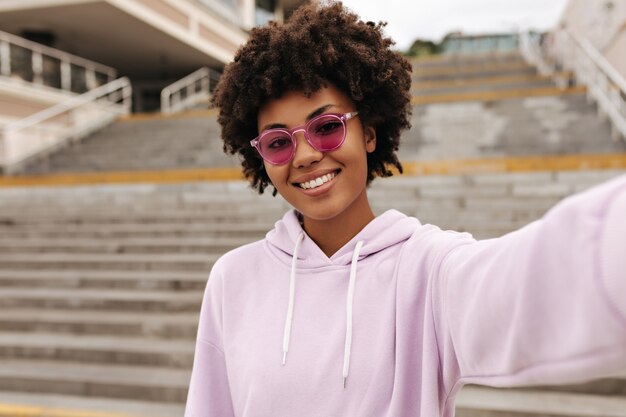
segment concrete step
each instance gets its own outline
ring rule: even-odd
[[[462,389],[457,397],[456,406],[456,417],[558,417],[626,417],[626,397],[622,396],[618,397],[599,395],[562,392],[549,392],[533,389],[528,390],[516,389],[499,389],[475,386],[467,386]]]
[[[547,89],[553,93],[551,97],[541,98],[523,97],[516,99],[505,99],[507,101],[490,103],[487,109],[502,107],[508,117],[519,122],[523,122],[536,119],[538,111],[546,111],[553,114],[563,110],[583,112],[597,117],[597,111],[595,106],[588,101],[584,93],[579,90],[569,90]],[[467,106],[461,103],[457,107],[452,103],[449,107],[450,113],[439,112],[439,106],[433,106],[434,114],[439,122],[463,123],[468,121]],[[429,110],[426,106],[415,106],[413,111],[422,112]],[[559,92],[565,92],[569,91],[575,94],[566,95],[568,94],[560,95]],[[459,101],[463,98],[460,94]]]
[[[66,158],[83,154],[87,151],[92,152],[107,150],[109,155],[115,155],[127,158],[129,156],[125,151],[132,154],[149,154],[157,157],[167,155],[171,147],[171,138],[154,136],[150,142],[134,142],[124,141],[121,137],[118,145],[123,145],[128,148],[116,149],[114,150],[110,148],[116,145],[110,141],[96,142],[87,146],[76,146],[66,149],[62,156]],[[181,152],[176,155],[182,158],[188,158],[193,161],[203,159],[212,160],[216,158],[212,154],[216,149],[208,148],[205,137],[203,140],[182,142],[177,142],[177,145],[181,147]],[[227,158],[225,154],[223,158]]]
[[[585,95],[568,96],[530,97],[496,101],[477,101],[441,103],[415,107],[412,118],[413,128],[403,136],[399,154],[401,160],[408,161],[443,160],[473,158],[507,157],[537,155],[605,154],[626,152],[626,142],[616,142],[611,137],[611,126],[597,116],[596,112],[585,100]]]
[[[199,161],[192,161],[169,154],[165,157],[160,159],[155,159],[148,155],[137,155],[133,158],[120,159],[113,157],[107,160],[106,157],[98,156],[94,156],[86,153],[75,158],[61,159],[59,161],[53,160],[45,166],[38,169],[33,168],[24,173],[36,174],[58,172],[68,173],[91,172],[123,171],[128,172],[137,171],[188,168],[238,167],[240,165],[227,161],[222,163],[213,160]],[[146,161],[139,165],[136,161],[136,159]]]
[[[250,243],[252,239],[223,237],[217,238],[202,238],[198,237],[174,238],[169,237],[133,238],[97,238],[12,238],[0,237],[0,253],[8,254],[12,253],[19,254],[59,253],[128,254],[176,253],[195,254],[224,253],[239,246]]]
[[[260,207],[258,214],[239,210],[237,203],[232,203],[230,210],[225,203],[224,207],[218,210],[213,209],[203,212],[195,212],[192,206],[188,211],[181,211],[174,213],[167,213],[133,212],[128,210],[108,211],[86,208],[81,212],[66,211],[62,208],[50,207],[46,210],[36,209],[30,209],[25,202],[10,208],[2,208],[0,215],[0,227],[22,224],[52,223],[56,225],[65,224],[109,224],[140,223],[144,224],[167,223],[192,223],[190,222],[209,224],[213,223],[226,224],[259,223],[271,226],[287,208]]]
[[[269,201],[281,204],[280,200],[269,195],[258,196],[243,179],[236,181],[228,181],[227,177],[224,181],[198,181],[180,182],[171,184],[164,181],[152,181],[144,183],[123,183],[99,184],[97,193],[93,193],[93,183],[46,186],[37,185],[33,186],[15,186],[1,189],[2,195],[14,199],[28,199],[32,202],[55,201],[60,202],[55,198],[61,190],[64,195],[79,199],[83,198],[83,205],[93,206],[98,202],[114,207],[128,202],[128,198],[145,203],[158,201],[164,205],[157,208],[170,210],[182,205],[195,204],[199,207],[226,200],[239,201]],[[180,169],[173,173],[197,173],[203,171]],[[142,208],[149,209],[149,205],[143,205]],[[152,206],[152,211],[156,210],[156,206]],[[0,202],[4,205],[4,197]],[[87,196],[91,198],[85,200]]]
[[[415,216],[425,223],[435,224],[444,229],[470,232],[478,239],[490,238],[504,234],[521,227],[539,218],[553,206],[567,196],[584,190],[603,181],[625,174],[626,170],[615,170],[542,172],[481,173],[460,175],[434,175],[393,178],[373,183],[369,193],[375,213],[380,213],[388,209],[398,209],[406,214]]]
[[[122,205],[127,205],[130,199],[137,204],[130,212],[144,212],[153,213],[163,210],[167,214],[178,211],[182,207],[195,207],[198,213],[206,209],[224,210],[227,203],[234,205],[240,205],[237,210],[243,213],[251,212],[249,205],[258,204],[261,213],[271,208],[285,206],[285,202],[267,195],[259,195],[248,187],[247,182],[241,181],[203,183],[191,181],[186,184],[182,181],[171,185],[163,191],[159,187],[140,189],[141,184],[112,185],[100,184],[100,193],[94,194],[89,184],[84,185],[70,184],[63,189],[56,187],[47,187],[39,185],[35,187],[15,187],[3,190],[3,197],[2,206],[10,207],[12,203],[28,199],[31,203],[48,202],[54,206],[61,206],[59,201],[55,201],[52,197],[60,191],[64,193],[64,197],[76,202],[76,207],[65,206],[64,209],[69,212],[76,211],[80,208],[86,207],[102,212],[113,211]],[[232,185],[233,190],[221,189],[217,184]],[[181,172],[195,172],[192,170],[175,170],[173,174]],[[40,206],[34,205],[30,208],[35,210],[44,208]],[[85,196],[90,196],[91,200],[84,200]],[[158,209],[152,204],[159,203]],[[191,187],[197,185],[196,189]],[[98,206],[99,203],[106,204]]]
[[[0,253],[0,269],[39,269],[50,268],[54,269],[103,270],[144,270],[167,271],[209,271],[220,254],[84,254],[78,257],[71,253],[14,254]]]
[[[238,225],[193,223],[179,224],[173,223],[154,224],[131,223],[127,224],[110,224],[104,227],[100,224],[69,224],[62,227],[50,224],[24,225],[16,225],[9,228],[3,228],[2,233],[3,237],[10,238],[45,237],[128,237],[165,237],[169,236],[186,237],[208,237],[206,236],[259,239],[263,237],[271,227],[266,224],[250,224],[242,223]]]
[[[1,269],[0,274],[0,287],[6,288],[13,287],[62,288],[94,288],[136,290],[142,291],[149,290],[204,290],[208,277],[208,271],[124,271],[106,270],[102,271],[90,270],[62,270],[49,269],[37,270],[19,269],[15,270]]]
[[[586,93],[586,87],[582,86],[574,86],[563,89],[553,86],[545,86],[543,87],[522,87],[506,89],[495,89],[471,91],[444,93],[433,95],[413,96],[410,102],[414,105],[428,105],[442,103],[475,102],[495,102],[520,99],[534,97],[560,97],[572,95],[582,95]]]
[[[0,335],[0,359],[7,360],[15,359],[24,360],[43,360],[75,362],[89,364],[108,364],[142,366],[185,369],[192,369],[195,343],[194,339],[178,340],[171,340],[148,339],[137,337],[106,335],[87,335],[46,333],[42,332],[32,333],[2,331]]]
[[[14,308],[43,308],[52,309],[97,310],[139,311],[198,312],[201,304],[203,292],[199,291],[130,291],[95,289],[62,289],[12,287],[14,288],[0,288],[0,305],[3,309]]]
[[[156,167],[163,165],[175,164],[182,167],[223,166],[237,166],[238,162],[234,157],[226,155],[219,148],[210,151],[206,149],[199,150],[194,146],[184,147],[180,143],[181,149],[174,154],[166,149],[154,149],[149,147],[136,145],[134,149],[130,149],[131,155],[112,150],[117,145],[103,144],[97,148],[87,147],[79,148],[51,156],[47,164],[52,167],[75,161],[98,168],[104,166],[104,163],[111,163],[126,167],[126,170],[145,169],[148,163]],[[147,160],[142,160],[141,164],[132,161],[143,157],[151,157]],[[95,156],[104,150],[108,153],[101,155],[101,160]],[[91,156],[91,159],[78,159]]]
[[[188,117],[176,119],[121,121],[66,149],[67,152],[61,151],[42,161],[35,162],[24,169],[25,173],[70,172],[110,170],[112,166],[126,170],[141,170],[151,167],[155,169],[182,167],[234,166],[239,164],[236,158],[224,154],[215,116],[209,116],[205,113],[196,117]],[[171,148],[172,138],[176,138],[176,146]],[[70,155],[81,155],[80,159],[73,159]],[[146,150],[151,158],[142,156]],[[107,154],[113,154],[111,158],[107,160]],[[91,161],[89,155],[97,155]],[[102,146],[106,146],[106,151],[102,152]],[[139,153],[135,149],[145,149]]]
[[[483,64],[487,62],[495,63],[500,62],[507,62],[526,63],[519,51],[501,52],[491,52],[484,52],[457,54],[445,54],[416,58],[409,60],[414,68],[431,68],[438,67],[461,66],[479,64]]]
[[[159,136],[157,132],[149,141],[125,141],[123,137],[119,137],[118,144],[128,146],[128,151],[133,153],[141,151],[155,155],[161,155],[166,154],[171,145],[172,137],[163,136]],[[199,157],[208,156],[213,150],[207,143],[207,138],[205,137],[192,141],[177,141],[177,145],[183,146],[184,153],[180,153],[177,155],[188,157],[192,156],[196,159]],[[68,148],[64,155],[76,155],[81,153],[88,149],[93,151],[102,150],[108,147],[117,144],[110,140],[99,142],[91,142],[80,146],[80,144]],[[116,149],[114,153],[121,156],[129,156],[124,154],[125,149]],[[193,155],[193,151],[198,152]]]
[[[559,393],[549,393],[525,390],[500,390],[484,387],[466,386],[462,390],[457,398],[456,417],[543,417],[547,416],[592,417],[626,417],[626,406],[623,399],[600,396]],[[43,394],[0,392],[0,403],[39,407],[50,410],[61,409],[67,410],[109,412],[129,414],[140,417],[183,417],[184,405],[124,400]],[[43,417],[45,410],[40,414],[28,414],[28,417]],[[20,407],[14,408],[21,411]],[[67,415],[74,416],[68,412]]]
[[[465,83],[461,80],[457,83],[450,82],[438,87],[421,88],[417,87],[412,90],[414,96],[433,96],[441,94],[458,94],[483,91],[493,91],[493,92],[517,89],[534,89],[550,87],[555,84],[549,79],[539,79],[532,77],[518,77],[521,78],[527,78],[517,81],[512,81],[497,83],[491,82],[491,79],[477,79],[484,82],[473,82]]]
[[[256,214],[260,217],[269,215],[288,206],[279,199],[269,201],[258,196],[246,199],[238,198],[234,195],[226,195],[219,199],[208,198],[201,195],[190,196],[182,193],[176,196],[180,201],[172,201],[163,194],[156,193],[145,197],[129,195],[124,201],[115,201],[99,198],[95,194],[92,201],[81,201],[81,198],[91,197],[89,194],[77,197],[69,195],[64,195],[64,202],[54,201],[48,196],[41,196],[40,201],[33,197],[29,202],[28,197],[18,196],[14,198],[7,197],[2,203],[1,207],[9,213],[23,210],[34,215],[39,214],[44,215],[47,211],[50,216],[74,216],[82,214],[104,217],[108,216],[117,217],[124,212],[130,218],[144,216],[161,221],[165,218],[180,219],[184,213],[203,219],[231,215],[240,215],[244,217]],[[47,207],[32,204],[48,204]],[[51,213],[51,208],[55,209],[58,213]],[[98,187],[98,184],[92,184],[91,187]],[[37,177],[31,177],[34,181]],[[106,186],[100,183],[100,187]],[[164,172],[174,174],[169,171]]]
[[[81,309],[78,315],[75,309],[29,308],[8,308],[3,308],[0,318],[0,332],[49,333],[87,336],[91,335],[125,337],[141,337],[145,339],[162,339],[195,340],[197,331],[199,311],[185,312],[131,311],[97,310]]]
[[[168,369],[157,367],[113,365],[115,364],[97,365],[59,361],[0,359],[0,390],[5,391],[9,390],[20,392],[72,395],[90,397],[129,399],[169,403],[182,403],[186,400],[187,388],[190,376],[190,370]]]
[[[536,74],[523,74],[521,75],[506,75],[488,78],[447,80],[433,81],[417,82],[412,84],[411,89],[413,93],[421,91],[427,91],[432,89],[451,88],[478,86],[499,85],[511,83],[520,83],[527,82],[532,83],[542,81],[552,82],[553,77]],[[560,78],[566,78],[572,76],[572,73],[563,71],[557,74]]]
[[[132,417],[182,417],[184,413],[184,403],[171,403],[91,397],[87,397],[72,395],[60,395],[40,393],[31,393],[0,391],[0,417],[7,417]]]
[[[525,63],[514,62],[493,63],[478,64],[470,66],[449,67],[441,68],[414,68],[412,77],[414,82],[419,82],[441,80],[464,79],[473,79],[486,78],[507,75],[530,75],[537,74],[537,69]]]

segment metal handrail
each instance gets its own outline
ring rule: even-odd
[[[542,75],[552,75],[555,71],[554,65],[551,64],[546,58],[545,53],[540,44],[541,34],[528,31],[520,33],[519,37],[520,41],[519,45],[520,51],[525,60],[536,67]]]
[[[626,79],[616,70],[611,65],[587,39],[583,39],[573,34],[569,34],[593,61],[608,77],[608,78],[620,88],[622,92],[626,92]]]
[[[13,133],[40,124],[77,108],[96,101],[109,95],[119,90],[122,90],[122,106],[128,114],[131,109],[131,105],[132,89],[130,81],[126,76],[118,79],[78,96],[74,97],[43,110],[39,112],[6,125],[2,129],[4,133]]]
[[[206,67],[203,67],[164,88],[161,92],[161,111],[164,113],[172,113],[186,109],[202,101],[210,99],[210,95],[219,79],[220,74],[216,71]]]
[[[560,31],[558,35],[558,44],[557,52],[562,65],[575,72],[576,80],[587,86],[588,95],[597,103],[599,110],[610,119],[613,129],[614,138],[620,137],[626,141],[626,79],[617,71],[613,67],[589,41],[566,31]]]
[[[114,68],[50,47],[25,39],[6,32],[0,31],[0,74],[9,77],[15,74],[11,59],[11,45],[16,46],[32,52],[30,67],[33,74],[33,78],[32,82],[36,84],[44,84],[44,78],[43,57],[47,57],[55,59],[59,61],[60,85],[60,89],[72,91],[72,83],[71,78],[72,66],[82,68],[87,71],[86,83],[88,84],[88,88],[96,88],[96,73],[103,74],[109,82],[116,78],[117,72]]]
[[[20,164],[32,157],[62,146],[69,141],[82,138],[112,122],[117,115],[131,113],[132,87],[128,78],[123,77],[87,92],[79,96],[74,97],[27,117],[8,124],[0,128],[0,169],[6,173],[14,171]],[[63,123],[61,127],[54,119],[61,116],[69,116],[69,124]],[[113,110],[109,109],[114,106]]]
[[[62,60],[66,60],[73,64],[87,68],[92,68],[101,72],[115,76],[116,70],[113,68],[63,51],[34,42],[0,30],[0,41],[5,41],[30,50],[38,52],[42,54]]]

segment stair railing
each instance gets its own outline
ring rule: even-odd
[[[535,32],[522,32],[519,36],[520,41],[519,46],[521,54],[528,63],[534,65],[542,75],[546,75],[551,76],[554,72],[554,67],[552,63],[548,61],[547,57],[543,48],[542,47],[542,34]]]
[[[110,67],[16,36],[6,32],[0,31],[0,75],[10,78],[76,93],[82,93],[112,81],[116,78],[116,70]]]
[[[536,67],[540,74],[551,77],[559,89],[564,89],[570,86],[571,78],[571,74],[566,72],[560,71],[555,60],[553,52],[549,49],[551,45],[546,44],[546,39],[550,39],[551,34],[542,34],[535,32],[528,31],[520,34],[519,50],[526,62]]]
[[[567,71],[573,72],[576,82],[586,86],[588,97],[597,103],[599,113],[609,118],[612,128],[612,135],[615,140],[619,139],[626,140],[626,80],[602,55],[588,40],[575,35],[565,30],[561,30],[549,34],[549,41],[547,45],[541,42],[542,38],[539,34],[527,33],[522,34],[520,38],[520,51],[526,60],[537,67],[542,74],[552,76],[559,87],[564,88],[568,86],[571,81]]]
[[[11,173],[17,170],[22,163],[34,156],[44,154],[60,147],[74,140],[80,139],[101,128],[113,122],[118,116],[130,113],[132,104],[132,87],[128,78],[123,77],[118,79],[19,120],[3,126],[0,130],[0,167],[4,173]]]
[[[610,120],[612,127],[612,133],[615,140],[621,139],[626,141],[626,80],[602,55],[588,40],[566,31],[556,32],[555,40],[556,44],[555,51],[559,65],[574,72],[576,80],[587,87],[588,97],[597,103],[599,113]]]
[[[166,87],[161,92],[161,111],[168,114],[182,111],[190,108],[203,102],[209,102],[212,93],[219,79],[220,74],[216,71],[206,67],[203,67]]]

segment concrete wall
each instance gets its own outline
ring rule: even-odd
[[[33,84],[19,80],[2,77],[0,80],[0,126],[18,119],[24,118],[54,105],[58,104],[76,95],[73,93]]]
[[[626,76],[626,0],[569,0],[559,25],[559,29],[565,29],[588,39],[622,75]]]

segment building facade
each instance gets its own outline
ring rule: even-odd
[[[12,67],[2,73],[10,78],[51,88],[80,93],[109,81],[112,77],[127,76],[132,80],[134,111],[155,111],[159,106],[159,94],[162,88],[202,67],[207,67],[219,71],[232,59],[237,49],[247,39],[247,30],[271,20],[281,20],[300,4],[300,0],[0,0],[0,31],[56,50],[60,53],[72,55],[75,59],[67,60],[54,53],[43,54],[43,58],[36,57],[30,45],[19,45],[6,41],[0,49],[0,61]],[[70,80],[63,84],[62,74],[69,71]],[[63,68],[64,61],[71,61],[69,67]]]

